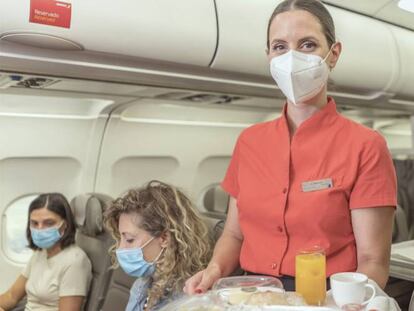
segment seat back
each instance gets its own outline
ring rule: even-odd
[[[214,218],[209,216],[211,215],[207,214],[202,214],[202,219],[207,226],[210,236],[214,242],[214,244],[215,244],[223,232],[225,220],[224,219]]]
[[[408,311],[414,311],[414,290],[413,293],[412,293],[408,309]]]
[[[397,205],[396,211],[395,214],[395,218],[393,227],[392,242],[396,243],[409,240],[409,233],[407,217],[405,211],[402,209],[400,205]]]
[[[113,271],[112,275],[106,295],[105,299],[102,306],[101,311],[125,310],[128,302],[129,297],[130,289],[132,285],[136,279],[125,274],[121,268],[118,268]]]
[[[71,201],[71,205],[74,212],[76,222],[78,226],[76,237],[76,244],[85,251],[91,262],[92,266],[92,272],[93,276],[89,292],[84,309],[86,311],[95,311],[99,310],[104,300],[112,272],[110,269],[111,263],[110,257],[108,253],[109,248],[114,242],[109,233],[104,229],[103,222],[103,211],[110,206],[112,199],[107,195],[95,194],[85,194],[77,196]]]
[[[408,230],[408,236],[407,240],[414,239],[414,212],[413,208],[414,204],[414,191],[412,190],[414,186],[414,160],[410,159],[402,160],[395,159],[393,160],[395,167],[397,176],[398,190],[398,203],[401,207],[406,215]]]

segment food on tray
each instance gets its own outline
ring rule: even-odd
[[[221,307],[211,306],[199,306],[197,307],[183,307],[178,310],[181,311],[222,311],[225,309],[219,308]]]
[[[226,307],[223,302],[219,300],[217,296],[211,293],[198,295],[188,296],[183,296],[167,304],[160,309],[160,311],[225,311]]]
[[[254,288],[253,292],[251,291],[239,288],[234,288],[228,290],[222,291],[227,302],[233,305],[236,305],[245,303],[256,289]]]
[[[259,275],[251,275],[247,276],[235,276],[222,278],[217,281],[213,286],[213,290],[227,289],[232,288],[241,288],[262,287],[267,287],[278,288],[283,289],[283,285],[280,280],[274,277],[265,276]]]
[[[251,305],[259,306],[272,305],[289,305],[288,301],[287,301],[285,293],[281,292],[267,291],[261,291],[263,292],[258,292],[251,294],[249,298],[246,300],[246,304]]]
[[[299,295],[293,292],[285,292],[278,289],[274,289],[260,288],[253,287],[251,288],[235,288],[219,292],[219,296],[225,300],[228,303],[232,305],[247,305],[258,306],[281,305],[302,306],[306,305],[304,299]]]

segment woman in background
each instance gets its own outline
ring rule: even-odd
[[[73,213],[67,200],[61,193],[46,193],[38,196],[29,206],[27,227],[26,231],[29,246],[34,252],[31,258],[22,273],[8,291],[0,296],[0,309],[7,311],[13,309],[27,294],[27,302],[25,310],[60,311],[81,311],[83,304],[88,293],[89,286],[92,275],[91,270],[91,264],[87,256],[82,249],[75,245],[75,236],[76,230]]]

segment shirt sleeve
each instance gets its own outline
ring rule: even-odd
[[[350,195],[350,209],[387,206],[397,206],[397,181],[394,166],[384,138],[376,132],[375,137],[365,144],[360,156],[360,161],[358,173],[355,183]]]
[[[79,255],[63,272],[59,288],[59,297],[68,296],[87,296],[92,275],[91,272],[91,264],[89,260],[86,256],[81,256]]]
[[[239,165],[241,137],[239,137],[234,148],[231,160],[227,170],[224,178],[220,186],[232,197],[237,198],[239,193]]]

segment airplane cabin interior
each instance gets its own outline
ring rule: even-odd
[[[246,128],[256,123],[273,120],[281,115],[286,99],[270,77],[265,50],[267,20],[279,0],[238,1],[234,0],[126,1],[116,2],[64,0],[71,5],[70,27],[30,22],[28,15],[39,0],[21,1],[1,0],[0,5],[0,234],[0,293],[7,290],[33,253],[27,247],[25,232],[28,204],[41,192],[61,192],[69,199],[78,227],[76,242],[87,254],[92,264],[93,279],[84,311],[105,311],[124,310],[134,278],[127,276],[120,268],[110,271],[111,261],[107,250],[114,242],[103,224],[103,213],[113,200],[134,186],[140,186],[154,179],[174,184],[187,193],[201,213],[216,240],[220,236],[226,217],[229,196],[219,187],[230,161],[237,137]],[[324,2],[335,20],[338,40],[343,44],[342,56],[328,83],[328,94],[334,97],[340,114],[379,132],[385,139],[393,159],[398,179],[398,203],[393,231],[393,243],[414,240],[414,153],[413,149],[414,107],[414,13],[399,10],[397,1],[383,0],[344,1],[330,0]],[[402,310],[408,310],[414,286],[414,258],[405,260],[391,257],[390,278],[385,292],[398,301]]]

